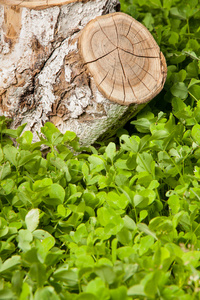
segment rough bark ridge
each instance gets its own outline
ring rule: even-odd
[[[119,4],[117,0],[95,0],[87,2],[76,2],[61,6],[56,6],[39,10],[35,10],[23,7],[0,5],[0,105],[0,115],[4,115],[14,119],[10,127],[15,128],[21,124],[27,123],[26,130],[31,130],[34,134],[34,140],[38,139],[36,133],[48,121],[52,121],[63,133],[67,130],[75,131],[83,145],[88,145],[92,143],[100,136],[106,132],[110,133],[123,124],[140,109],[145,105],[123,106],[111,102],[99,92],[81,61],[77,45],[77,39],[80,31],[92,18],[119,10]]]

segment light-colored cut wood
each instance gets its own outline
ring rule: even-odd
[[[89,22],[83,30],[79,40],[79,45],[83,61],[86,65],[98,88],[103,95],[110,100],[118,103],[122,105],[129,105],[133,103],[146,103],[156,96],[162,89],[166,78],[167,70],[165,59],[153,37],[147,29],[140,23],[131,17],[123,13],[114,13],[109,15],[101,16]]]

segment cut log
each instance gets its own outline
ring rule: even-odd
[[[122,126],[162,89],[166,76],[166,65],[165,60],[154,40],[144,26],[130,17],[120,13],[112,15],[114,11],[119,11],[119,2],[115,0],[71,1],[47,0],[34,1],[0,0],[0,114],[12,118],[11,128],[15,128],[23,123],[27,123],[26,130],[31,130],[34,135],[34,141],[38,140],[37,133],[45,122],[49,121],[55,124],[63,133],[67,130],[74,131],[79,137],[82,145],[90,145],[103,135],[108,137],[114,133],[116,129]],[[94,38],[91,39],[90,28]],[[95,43],[95,37],[100,41]]]
[[[141,24],[128,15],[121,13],[114,13],[104,16],[100,16],[89,22],[83,30],[81,35],[80,42],[81,53],[84,61],[93,77],[98,88],[105,97],[122,105],[129,105],[133,103],[139,104],[147,102],[160,92],[163,87],[166,73],[165,74],[166,66],[162,53],[154,39],[148,30]]]

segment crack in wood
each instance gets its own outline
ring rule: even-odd
[[[134,20],[131,21],[133,22],[131,22],[127,33],[126,36],[127,37],[133,24]]]
[[[109,73],[109,70],[98,85],[98,88],[106,78]]]
[[[146,86],[142,80],[134,71],[130,66],[129,64],[129,66],[131,70],[141,83],[146,87]],[[148,87],[147,89],[150,91],[151,91]],[[147,70],[142,69],[145,71]]]
[[[117,27],[114,19],[112,15],[112,19],[114,24],[117,37],[117,49],[119,45],[119,37]]]
[[[99,21],[97,20],[98,23],[101,29],[101,30],[108,40],[109,40],[111,44],[115,47],[117,47],[108,36],[106,34],[104,31],[100,23],[99,23]],[[116,48],[115,48],[116,49]]]
[[[105,54],[100,57],[97,58],[97,59],[90,61],[85,62],[84,65],[85,65],[96,62],[97,61],[107,56],[116,50],[118,48],[116,48],[114,49],[109,52]]]
[[[135,97],[138,102],[138,99],[133,89],[131,84],[130,83],[129,79],[128,78],[128,83],[132,91],[134,96],[135,96]]]

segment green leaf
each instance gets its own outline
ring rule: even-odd
[[[197,268],[199,265],[200,254],[199,251],[190,251],[188,252],[183,254],[182,256],[182,260],[183,260],[185,264],[190,264],[194,267]]]
[[[146,296],[145,292],[144,291],[144,286],[140,284],[136,285],[135,285],[129,288],[128,291],[128,296],[132,296],[130,297],[137,296]]]
[[[114,281],[116,277],[116,276],[115,272],[114,272],[112,267],[108,266],[102,266],[100,267],[96,267],[95,269],[95,273],[100,277],[102,281],[108,284],[112,284]]]
[[[129,244],[132,239],[132,235],[130,231],[126,228],[122,228],[120,232],[118,232],[116,236],[117,236],[118,241],[123,245],[129,245]]]
[[[72,178],[70,174],[69,169],[65,161],[64,162],[61,158],[57,157],[54,157],[50,158],[50,160],[51,164],[57,168],[62,172],[64,172],[66,180],[69,182],[70,182]]]
[[[115,158],[116,150],[116,145],[113,143],[108,143],[110,144],[106,147],[105,151],[107,159],[110,159],[110,161],[113,161],[114,156]]]
[[[195,98],[196,101],[200,100],[200,85],[194,85],[196,84],[192,85],[189,89],[189,92],[192,97]]]
[[[12,271],[21,263],[21,257],[19,255],[15,255],[5,261],[0,267],[0,273],[4,273]]]
[[[74,140],[76,138],[76,134],[74,132],[70,131],[66,131],[64,135],[63,136],[63,142],[69,142],[70,140],[70,142]]]
[[[98,209],[97,213],[98,219],[101,225],[104,226],[105,226],[111,223],[111,224],[118,225],[121,223],[122,223],[122,221],[121,217],[117,215],[113,209],[109,208],[102,207]]]
[[[94,266],[94,262],[93,258],[89,255],[82,254],[84,255],[79,255],[76,260],[76,265],[79,269],[90,268],[90,267],[93,268]]]
[[[143,209],[140,213],[139,222],[140,222],[145,219],[148,215],[148,211],[144,210]]]
[[[170,9],[170,11],[171,15],[172,15],[181,19],[185,20],[186,19],[186,15],[184,11],[180,11],[177,7],[174,7]]]
[[[97,300],[100,298],[98,298],[93,294],[85,292],[84,292],[80,294],[79,294],[76,299],[79,300]]]
[[[156,234],[151,230],[150,230],[146,224],[140,223],[141,224],[137,224],[138,229],[146,234],[151,236],[155,239],[157,240]]]
[[[31,286],[29,286],[27,282],[24,282],[22,286],[22,290],[19,300],[21,300],[28,299],[31,295],[32,297],[32,291]]]
[[[196,78],[192,78],[188,86],[188,89],[194,85],[199,84],[200,84],[200,80],[194,79]]]
[[[39,223],[39,209],[31,209],[27,214],[25,218],[25,222],[28,230],[32,232],[33,231],[36,229]]]
[[[30,268],[29,275],[31,279],[32,280],[36,282],[38,286],[38,287],[42,287],[45,282],[47,278],[46,273],[46,269],[44,265],[44,264],[37,262],[39,263],[33,263]]]
[[[32,141],[33,137],[33,133],[30,131],[26,131],[21,135],[23,136],[18,137],[16,140],[19,144],[21,148],[26,150],[30,149],[30,148]]]
[[[52,205],[61,204],[64,202],[65,196],[65,191],[62,186],[56,183],[55,183],[51,185],[49,189],[49,195],[51,199],[49,200],[48,201],[49,205],[51,203]]]
[[[15,147],[10,145],[6,145],[3,149],[4,154],[7,160],[10,162],[16,167],[18,163],[17,164],[17,160],[19,152]]]
[[[0,180],[2,180],[11,173],[11,167],[9,162],[5,162],[7,163],[1,165],[0,168]]]
[[[78,277],[77,270],[74,269],[68,270],[68,266],[63,266],[59,268],[53,273],[53,278],[57,281],[61,281],[65,282],[68,286],[72,286],[72,287],[77,285],[78,283]]]
[[[90,162],[90,168],[91,170],[95,169],[96,172],[98,172],[105,168],[104,166],[105,162],[102,158],[96,155],[90,155],[92,156],[88,157],[88,161]]]
[[[138,153],[136,161],[138,165],[137,168],[138,172],[146,171],[151,174],[151,165],[153,161],[153,159],[151,155],[151,154],[145,152],[143,153]]]
[[[46,122],[44,126],[44,127],[41,128],[41,132],[46,136],[48,141],[53,144],[55,143],[53,142],[57,142],[56,141],[61,135],[61,134],[58,129],[57,129],[53,123],[47,122]]]
[[[0,148],[0,162],[2,162],[3,158],[3,151],[1,147]]]
[[[146,118],[139,118],[138,120],[134,121],[131,122],[131,124],[135,125],[138,131],[144,133],[148,133],[150,130],[150,126],[152,123],[152,121]]]
[[[148,278],[145,284],[144,290],[145,294],[149,297],[154,298],[157,293],[158,288],[158,284],[160,280],[162,277],[162,275],[160,271],[156,271],[146,276],[148,277]]]
[[[145,18],[143,20],[144,25],[151,31],[153,30],[154,20],[154,18],[153,18],[151,13],[146,13]],[[150,0],[152,1],[154,0]]]
[[[134,247],[127,246],[123,246],[125,247],[121,247],[117,249],[117,256],[118,256],[120,260],[126,260],[127,258],[128,257],[135,253],[135,249],[132,248]]]
[[[13,138],[17,138],[18,136],[17,131],[12,129],[6,129],[8,128],[4,129],[3,128],[2,133],[7,135]]]
[[[150,0],[150,3],[156,7],[157,8],[162,8],[162,5],[160,0]]]
[[[82,172],[86,180],[90,179],[89,178],[89,168],[87,164],[85,162],[82,167]]]
[[[5,180],[2,180],[1,182],[1,186],[2,190],[1,188],[0,193],[2,195],[10,195],[8,194],[12,193],[13,190],[15,186],[15,183],[13,179],[9,179],[9,178]]]
[[[12,278],[12,288],[14,292],[15,292],[17,296],[19,296],[21,292],[21,287],[23,283],[23,279],[24,275],[23,271],[17,270],[16,270],[13,275]]]
[[[120,300],[122,299],[127,300],[125,299],[129,300],[127,298],[127,290],[126,286],[121,286],[115,289],[112,289],[110,290],[111,300]]]
[[[123,219],[124,223],[124,227],[125,227],[130,230],[134,230],[137,229],[136,223],[135,223],[133,219],[132,219],[127,215],[125,215]]]
[[[30,243],[32,242],[33,238],[32,234],[29,230],[25,230],[21,229],[20,231],[19,229],[18,238],[18,246],[21,250],[25,252],[31,249],[31,247]]]
[[[34,296],[33,300],[59,300],[60,298],[56,293],[53,287],[49,286],[48,286],[41,288],[37,289],[34,295]]]
[[[172,95],[176,97],[179,97],[181,99],[186,99],[188,95],[188,90],[186,86],[183,82],[177,82],[179,83],[174,83],[170,90],[171,90]]]
[[[107,202],[110,206],[110,207],[114,208],[118,208],[125,209],[128,204],[128,200],[124,194],[119,195],[115,192],[112,192],[112,191],[108,193],[105,197],[105,198]]]
[[[193,62],[189,63],[186,69],[188,74],[187,73],[188,78],[198,78],[199,71],[198,64],[197,60],[193,60]]]
[[[35,230],[32,234],[33,236],[41,241],[42,241],[47,238],[50,237],[52,237],[50,233],[46,231],[41,229],[39,229]]]
[[[101,278],[97,277],[93,280],[91,280],[87,286],[86,290],[88,294],[89,293],[94,294],[97,298],[98,299],[109,299],[109,292],[107,288],[106,290],[105,283]]]
[[[27,124],[28,123],[25,123],[17,127],[16,131],[17,133],[18,138],[19,137],[23,131]]]
[[[200,146],[200,125],[198,124],[197,124],[193,126],[192,130],[191,134],[192,132],[192,137],[196,143]]]
[[[38,154],[37,152],[33,153],[28,152],[30,151],[25,150],[21,150],[18,156],[18,167],[22,166],[26,164],[37,156]]]
[[[144,253],[148,252],[151,247],[154,243],[154,237],[152,235],[148,235],[143,237],[142,237],[140,241],[139,247],[138,248],[140,256],[144,255]]]
[[[14,300],[16,299],[16,295],[9,289],[11,288],[5,288],[2,290],[0,290],[0,299],[7,300]]]
[[[51,178],[43,178],[42,180],[38,180],[33,183],[33,191],[41,192],[42,191],[45,189],[46,189],[46,193],[45,194],[49,193],[48,192],[48,189],[47,188],[51,186],[53,183]]]
[[[5,236],[8,232],[8,228],[6,220],[4,218],[0,217],[0,237]]]
[[[174,214],[178,213],[178,212],[180,208],[180,201],[178,196],[177,195],[173,195],[169,197],[168,202],[169,205],[171,210],[172,210],[173,215]]]
[[[175,32],[171,32],[169,40],[169,43],[173,45],[177,44],[179,40],[179,34]]]
[[[137,153],[139,146],[139,144],[137,140],[134,136],[131,138],[126,134],[124,134],[120,136],[120,141],[122,149],[129,151],[132,151],[133,153]]]

